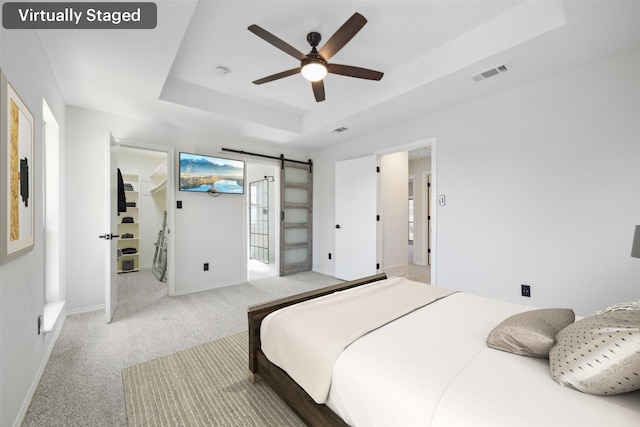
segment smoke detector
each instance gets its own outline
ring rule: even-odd
[[[511,69],[511,65],[507,63],[500,65],[482,72],[473,76],[472,77],[473,81],[478,82],[482,81],[494,76],[505,73]]]
[[[230,74],[230,70],[228,67],[224,66],[217,66],[215,69],[215,73],[220,76],[226,76],[229,72]]]

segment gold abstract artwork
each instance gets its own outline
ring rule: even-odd
[[[8,81],[3,71],[0,70],[0,125],[0,187],[3,199],[0,211],[0,265],[21,256],[34,248],[34,206],[33,171],[34,149],[34,117],[26,105]]]
[[[19,118],[20,112],[18,107],[12,100],[10,103],[10,113],[9,168],[9,188],[10,192],[9,197],[10,208],[9,221],[9,240],[14,241],[19,240],[20,236],[19,199],[19,184],[20,178],[19,155]]]

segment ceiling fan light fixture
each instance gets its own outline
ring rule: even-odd
[[[324,78],[328,73],[363,79],[379,81],[383,76],[382,72],[359,67],[329,63],[332,57],[344,47],[363,27],[368,21],[360,14],[356,12],[332,35],[320,50],[316,49],[322,38],[319,32],[311,32],[307,34],[307,41],[312,48],[311,53],[305,54],[276,36],[255,24],[249,26],[248,30],[275,47],[300,61],[299,67],[284,71],[253,81],[254,84],[259,85],[284,78],[296,74],[301,73],[306,80],[310,81],[316,102],[321,102],[325,100]]]
[[[316,82],[322,80],[327,74],[327,70],[326,66],[323,61],[319,60],[312,59],[305,62],[302,67],[301,72],[304,78],[312,82]]]

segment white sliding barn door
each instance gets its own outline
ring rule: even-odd
[[[377,204],[378,184],[377,161],[376,155],[356,159],[336,162],[335,169],[335,277],[345,280],[351,280],[375,274],[378,268],[377,251]]]

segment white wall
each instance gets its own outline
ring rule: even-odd
[[[437,139],[437,194],[447,195],[447,206],[437,207],[437,284],[473,293],[540,307],[568,306],[583,316],[608,304],[637,298],[637,284],[640,277],[640,261],[629,256],[634,226],[640,223],[640,86],[640,51],[634,51],[422,118],[385,131],[312,153],[316,173],[314,197],[314,264],[317,271],[332,275],[334,265],[319,255],[333,251],[333,165],[334,161],[368,155],[383,149],[433,137]],[[531,284],[532,298],[520,297],[520,283]]]
[[[223,147],[276,156],[284,153],[285,157],[307,159],[309,153],[300,153],[228,138],[209,133],[176,128],[154,122],[147,122],[68,106],[67,111],[68,127],[67,131],[68,163],[74,166],[68,170],[67,189],[69,196],[68,223],[73,230],[68,239],[68,249],[82,248],[82,262],[70,262],[67,293],[69,309],[76,310],[102,306],[104,302],[104,268],[102,264],[104,244],[97,236],[103,233],[104,185],[103,155],[105,130],[110,130],[116,138],[134,142],[176,147],[176,159],[180,151],[237,158],[233,153],[219,151]],[[173,182],[177,199],[183,202],[183,209],[175,209],[175,230],[171,230],[171,238],[175,238],[176,252],[175,290],[177,294],[241,283],[246,275],[245,196],[229,195],[214,197],[204,194],[177,191],[177,182]],[[206,262],[210,263],[210,270],[205,272],[202,265]]]
[[[43,102],[44,98],[60,126],[60,158],[64,157],[65,110],[63,101],[39,41],[34,31],[23,30],[11,31],[1,28],[0,33],[0,65],[10,82],[35,117],[35,139],[34,162],[29,170],[34,174],[34,190],[32,195],[35,223],[34,237],[35,241],[33,250],[17,259],[8,262],[0,267],[0,426],[18,425],[26,411],[30,398],[34,391],[61,323],[57,324],[53,332],[46,336],[37,334],[37,317],[43,314],[44,302],[44,254],[43,229],[44,199]],[[60,272],[62,297],[64,299],[65,272],[63,267]],[[64,192],[61,196],[61,214],[64,215]],[[64,175],[65,166],[63,159],[60,169]],[[66,254],[60,253],[62,260]]]

